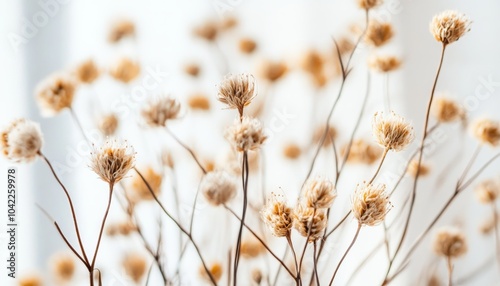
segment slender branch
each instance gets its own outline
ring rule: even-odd
[[[337,266],[329,283],[329,286],[331,286],[332,285],[337,273],[340,268],[341,265],[351,249],[356,241],[358,237],[359,233],[361,229],[361,224],[359,223],[354,237],[352,241],[344,254],[341,259]]]
[[[316,251],[317,246],[316,244],[317,242],[315,240],[314,245],[313,258],[314,266],[313,271],[316,281],[316,285],[319,286],[320,286],[320,282],[318,273],[317,268],[317,262]]]
[[[386,157],[388,153],[389,149],[384,149],[380,162],[373,176],[369,182],[369,184],[373,183],[373,182],[377,176],[379,172],[380,171]]]
[[[206,169],[204,168],[198,159],[193,150],[181,141],[167,126],[165,129],[170,136],[180,145],[187,151],[189,152],[191,156],[199,167],[201,171],[205,174],[207,173]]]
[[[292,252],[293,257],[295,266],[296,273],[299,273],[300,270],[299,269],[296,252],[295,251],[292,240],[291,239],[291,233],[289,233],[286,237],[288,244],[289,245]],[[298,285],[299,285],[299,281],[297,278],[296,283]],[[298,275],[297,276],[298,278]]]
[[[97,243],[92,261],[90,265],[91,269],[93,270],[95,266],[95,264],[99,249],[105,225],[110,208],[112,200],[112,196],[114,187],[114,182],[110,182],[109,185],[109,193],[108,202],[105,213],[103,217],[99,234],[98,238]]]
[[[464,170],[457,184],[459,185],[462,184],[463,181],[467,175],[474,163],[477,157],[480,152],[482,145],[480,144],[476,147],[471,159]]]
[[[452,274],[453,268],[452,259],[449,255],[446,259],[447,263],[448,275],[448,286],[452,286]]]
[[[495,237],[494,235],[496,249],[495,250],[496,255],[497,259],[498,267],[500,267],[500,236],[498,222],[498,210],[496,206],[496,201],[492,202],[492,204],[494,221],[494,225]]]
[[[81,134],[87,142],[89,145],[90,143],[90,141],[85,132],[81,123],[81,122],[74,111],[74,110],[71,106],[69,109],[72,117],[76,124]]]
[[[237,286],[237,274],[240,256],[241,246],[242,233],[246,215],[246,211],[248,206],[248,199],[247,195],[248,187],[248,178],[249,174],[248,155],[247,151],[244,151],[242,161],[242,175],[243,197],[242,216],[238,233],[237,242],[235,252],[234,267],[233,271],[234,281],[233,285]]]

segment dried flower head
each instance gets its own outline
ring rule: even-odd
[[[442,227],[437,233],[434,239],[434,250],[438,255],[452,258],[456,258],[463,255],[467,252],[467,242],[464,233],[459,229],[455,227]]]
[[[433,102],[431,111],[438,121],[444,123],[451,122],[457,120],[463,119],[465,116],[465,112],[463,108],[455,101],[451,99],[443,97],[437,97]]]
[[[300,156],[302,151],[299,145],[298,145],[294,143],[290,143],[286,145],[285,145],[283,149],[283,154],[286,158],[291,159],[296,159]]]
[[[23,118],[11,121],[10,125],[1,132],[1,149],[4,156],[10,160],[17,162],[29,162],[35,159],[38,155],[43,144],[43,139],[39,124],[29,120]]]
[[[124,178],[130,169],[134,168],[135,160],[135,153],[132,147],[127,144],[127,142],[118,142],[114,140],[112,141],[107,141],[98,149],[91,152],[91,156],[90,167],[102,180],[111,184],[115,184]]]
[[[309,237],[308,242],[313,242],[322,237],[323,232],[327,225],[327,220],[326,213],[325,209],[316,209],[305,206],[299,203],[293,211],[293,225],[296,230],[304,237]]]
[[[385,218],[391,206],[389,199],[385,191],[386,187],[384,184],[376,185],[370,183],[364,182],[357,185],[357,186],[352,199],[352,211],[355,217],[361,225],[374,226],[382,222]]]
[[[249,74],[239,74],[233,75],[229,74],[231,75],[226,76],[219,86],[218,89],[218,100],[223,103],[227,105],[229,109],[237,109],[240,115],[240,117],[243,116],[243,110],[245,106],[249,105],[256,95],[256,84],[254,76]]]
[[[117,129],[119,124],[119,120],[117,116],[115,114],[111,113],[105,115],[101,117],[98,123],[98,127],[101,133],[105,136],[110,136],[114,135]]]
[[[76,267],[73,257],[67,254],[55,254],[51,259],[51,270],[53,275],[57,280],[62,282],[66,282],[72,279],[74,275]]]
[[[111,237],[118,235],[128,236],[132,232],[137,230],[137,229],[136,225],[131,221],[127,220],[122,222],[114,223],[110,223],[106,224],[106,235],[110,236]]]
[[[208,267],[208,271],[209,269],[210,273],[216,282],[217,282],[221,279],[223,272],[223,268],[221,263],[217,262],[212,262]],[[205,281],[210,282],[211,282],[211,280],[208,274],[203,266],[200,266],[199,271],[200,277],[204,279]]]
[[[117,43],[118,42],[122,39],[126,37],[131,37],[135,36],[135,26],[133,22],[125,19],[115,22],[111,28],[108,38],[109,42],[113,43]]]
[[[479,202],[486,204],[492,203],[496,203],[495,202],[498,197],[500,193],[500,185],[498,181],[491,179],[489,179],[482,182],[478,185],[475,187],[474,191]]]
[[[323,72],[325,62],[325,58],[318,51],[314,50],[308,50],[303,56],[301,62],[301,66],[303,70],[313,75],[322,74]]]
[[[427,282],[427,286],[439,286],[444,285],[441,283],[441,279],[436,275],[434,274],[430,277],[429,278]]]
[[[482,222],[479,227],[479,231],[484,235],[488,235],[493,232],[493,231],[495,228],[495,223],[498,223],[500,220],[500,218],[497,214],[496,216],[490,215],[487,219]]]
[[[200,67],[198,64],[194,63],[189,63],[184,66],[184,69],[185,73],[193,77],[197,77],[200,73],[201,68]]]
[[[473,123],[472,128],[472,133],[480,142],[484,144],[488,144],[492,146],[497,146],[500,141],[500,125],[499,123],[489,119],[479,119]]]
[[[332,204],[337,195],[333,183],[327,179],[317,177],[308,179],[304,185],[303,190],[303,195],[302,202],[304,206],[311,208],[321,209],[325,208],[329,208]]]
[[[215,170],[215,162],[213,160],[209,159],[204,159],[202,165],[203,163],[203,166],[207,172],[211,172]]]
[[[376,7],[382,4],[382,0],[357,0],[358,6],[362,9],[368,10]]]
[[[401,62],[399,58],[394,56],[372,56],[369,61],[369,67],[374,70],[378,72],[385,73],[393,71],[397,69],[401,66]]]
[[[390,23],[380,22],[376,20],[371,20],[366,31],[365,38],[366,43],[370,45],[375,47],[379,47],[385,44],[390,40],[391,40],[394,34],[393,28]]]
[[[470,31],[470,27],[471,23],[470,19],[464,14],[460,13],[456,11],[447,10],[433,17],[433,18],[430,24],[430,30],[435,39],[440,42],[444,45],[450,44],[460,39],[466,32]]]
[[[160,96],[162,97],[150,99],[147,104],[142,110],[141,113],[147,125],[151,127],[165,127],[168,120],[170,120],[178,118],[181,108],[180,102],[176,99],[168,96]]]
[[[411,143],[414,138],[414,134],[413,127],[401,116],[391,112],[387,115],[382,112],[376,112],[374,115],[372,125],[373,135],[376,141],[380,146],[389,150],[397,151],[401,151]]]
[[[262,281],[263,277],[262,271],[261,270],[256,268],[257,269],[253,269],[251,273],[252,280],[256,285],[260,285]]]
[[[42,279],[41,276],[34,274],[31,274],[27,275],[23,275],[17,278],[17,285],[20,286],[41,286],[44,284]]]
[[[249,54],[253,53],[256,49],[257,48],[257,44],[253,39],[249,38],[242,38],[239,43],[239,49],[242,53],[247,54]]]
[[[100,73],[99,69],[95,63],[92,59],[89,59],[81,63],[75,68],[74,73],[76,78],[79,82],[84,83],[90,84],[92,83],[99,77]]]
[[[206,96],[205,95],[200,93],[198,93],[191,95],[188,99],[188,104],[191,109],[197,110],[201,110],[205,111],[209,110],[211,105],[210,103],[210,99]]]
[[[279,237],[284,237],[289,235],[291,230],[293,221],[292,216],[292,210],[287,204],[283,196],[272,193],[266,204],[263,208],[261,212],[262,219],[269,229],[274,236]]]
[[[243,240],[241,243],[241,247],[240,252],[242,256],[243,257],[248,259],[257,257],[266,251],[265,250],[265,249],[261,242],[255,239],[251,239],[247,240]]]
[[[128,83],[132,81],[137,78],[140,73],[141,69],[140,64],[128,58],[122,58],[111,68],[109,72],[112,77],[121,82]]]
[[[237,184],[235,178],[223,171],[214,171],[206,174],[202,181],[200,185],[200,191],[204,196],[209,203],[215,206],[225,204],[231,200],[235,196],[237,189]]]
[[[283,62],[264,61],[261,65],[260,70],[261,76],[265,79],[271,82],[275,82],[277,81],[285,75],[288,70],[288,69],[287,65]]]
[[[245,151],[254,150],[260,147],[266,139],[266,136],[264,135],[262,126],[259,120],[254,118],[247,117],[243,117],[241,121],[237,119],[235,120],[233,125],[228,127],[226,130],[225,135],[226,138],[236,150],[241,152]]]
[[[66,108],[70,108],[72,104],[76,88],[76,83],[71,77],[65,74],[55,74],[48,77],[39,83],[36,89],[36,99],[39,107],[40,107],[42,115],[47,116],[54,116]]]
[[[122,265],[126,273],[135,283],[139,284],[141,280],[144,276],[148,268],[147,262],[146,258],[142,255],[137,253],[129,253],[123,258]]]
[[[137,173],[133,173],[130,184],[128,188],[130,192],[130,198],[135,202],[142,201],[149,201],[154,199],[154,198],[146,184],[142,179]],[[157,197],[160,193],[163,179],[162,175],[154,170],[151,166],[148,166],[139,170],[139,171],[147,182],[153,191],[153,192]]]
[[[344,37],[340,37],[337,41],[337,44],[334,50],[334,55],[337,59],[338,56],[337,51],[337,46],[338,48],[338,53],[340,53],[340,55],[345,55],[348,53],[352,52],[353,48],[354,50],[355,45],[354,43],[349,37],[343,36]]]
[[[419,176],[423,177],[424,176],[428,175],[430,172],[430,166],[429,166],[423,162],[422,161],[419,167],[418,160],[412,160],[409,164],[408,166],[407,173],[412,176],[415,177],[417,173],[417,170],[419,170]]]
[[[382,155],[382,151],[379,146],[371,144],[363,139],[355,139],[352,143],[348,157],[347,162],[351,163],[362,164],[366,164],[370,165],[377,161],[380,157]],[[347,151],[347,146],[344,146],[341,151],[342,156],[346,156],[345,155]]]
[[[238,21],[235,17],[229,16],[228,17],[224,17],[221,22],[219,26],[220,26],[221,30],[228,30],[233,28],[237,26],[238,25]]]
[[[174,166],[174,161],[171,152],[167,150],[163,150],[162,153],[161,158],[163,166],[168,166],[166,167],[173,168]]]
[[[337,136],[337,131],[335,127],[331,125],[328,126],[327,134],[323,143],[323,148],[326,148],[332,145],[332,139],[335,140]],[[324,134],[325,130],[325,126],[318,126],[315,130],[313,136],[313,142],[317,144],[319,144]]]
[[[193,32],[195,36],[211,42],[215,40],[217,36],[219,31],[219,27],[217,23],[212,21],[207,21],[207,22],[194,28]]]

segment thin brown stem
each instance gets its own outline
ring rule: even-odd
[[[447,263],[448,275],[448,286],[452,286],[452,276],[453,268],[452,259],[449,255],[446,259]]]
[[[498,222],[498,210],[496,206],[496,201],[492,202],[493,214],[494,227],[495,235],[495,244],[496,248],[495,251],[497,259],[498,266],[500,269],[500,236]]]
[[[207,172],[206,170],[200,162],[197,157],[193,150],[181,141],[168,127],[165,128],[168,134],[180,145],[187,151],[188,151],[191,156],[199,167],[203,174],[206,174]]]
[[[237,284],[237,275],[239,263],[241,247],[241,242],[243,230],[244,223],[245,221],[248,204],[247,189],[248,191],[248,178],[249,174],[248,155],[247,151],[244,151],[242,161],[242,176],[243,198],[242,215],[239,229],[238,233],[237,242],[235,250],[234,266],[233,273],[234,280],[233,285],[236,286]]]
[[[370,179],[369,184],[373,183],[373,182],[376,178],[380,171],[383,164],[388,153],[389,149],[384,149],[380,162],[372,178]]]
[[[90,265],[92,270],[94,269],[96,260],[98,253],[105,225],[109,212],[111,206],[113,190],[114,188],[114,182],[110,182],[109,185],[109,193],[108,202],[105,213],[103,217],[97,242],[97,243],[92,261]]]
[[[81,134],[87,142],[89,145],[90,143],[90,141],[85,132],[81,123],[81,122],[78,117],[74,111],[74,110],[71,106],[69,109],[72,117],[76,124]]]
[[[313,268],[313,272],[316,280],[316,286],[320,286],[320,282],[318,273],[317,268],[317,257],[316,255],[317,251],[317,247],[316,242],[317,244],[316,240],[314,243],[313,260],[314,264]]]
[[[329,283],[329,286],[331,286],[332,285],[338,271],[344,260],[353,246],[357,239],[362,225],[358,223],[358,226],[356,232],[352,241],[344,254],[341,259],[337,266]]]

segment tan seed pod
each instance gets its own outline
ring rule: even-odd
[[[470,30],[471,21],[466,15],[456,11],[448,10],[433,17],[433,18],[430,24],[430,30],[435,39],[445,45],[452,43],[460,39],[464,34]]]
[[[109,42],[114,43],[116,43],[123,39],[127,37],[134,37],[136,32],[136,29],[134,24],[131,20],[124,19],[114,23],[111,28],[108,37]]]
[[[393,28],[390,23],[380,22],[376,20],[371,20],[366,31],[365,38],[365,42],[370,45],[375,47],[379,47],[385,44],[391,40],[394,34]]]
[[[257,44],[253,39],[249,38],[241,38],[239,42],[239,49],[242,53],[246,54],[250,54],[254,52],[257,48]]]

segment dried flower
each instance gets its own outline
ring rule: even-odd
[[[412,160],[408,166],[407,173],[415,177],[417,173],[417,170],[419,170],[419,176],[425,176],[429,174],[430,172],[430,167],[423,162],[422,161],[419,167],[418,160]]]
[[[62,282],[66,282],[72,279],[74,275],[76,267],[75,262],[72,256],[65,254],[55,254],[51,259],[51,268],[53,275],[57,280]]]
[[[223,269],[222,264],[218,262],[215,262],[208,266],[210,273],[216,282],[218,282],[221,278],[223,273]],[[211,280],[208,274],[203,266],[200,266],[199,271],[200,276],[207,282],[211,282]]]
[[[382,0],[357,0],[358,6],[363,9],[368,10],[376,7],[382,4]]]
[[[366,31],[365,37],[365,41],[370,45],[375,47],[379,47],[387,43],[393,36],[394,32],[391,24],[387,23],[380,22],[376,20],[371,20]]]
[[[216,22],[209,21],[197,27],[193,30],[194,35],[201,38],[211,42],[215,40],[218,34],[218,32],[219,28]]]
[[[372,56],[369,61],[369,67],[378,72],[385,73],[393,71],[399,68],[401,64],[401,63],[400,59],[394,56]]]
[[[332,204],[337,195],[334,188],[334,184],[330,181],[326,179],[319,177],[311,178],[307,180],[303,188],[303,203],[305,207],[320,209],[325,208],[329,208]]]
[[[411,143],[414,137],[413,127],[401,116],[391,112],[387,116],[382,112],[376,112],[373,117],[372,130],[377,143],[384,148],[395,151],[401,151]]]
[[[167,150],[163,150],[162,153],[161,158],[163,166],[168,166],[166,167],[173,168],[174,166],[174,161],[171,152],[170,152]]]
[[[323,72],[325,61],[324,57],[318,51],[314,50],[309,50],[303,55],[301,63],[301,66],[303,70],[313,75],[322,74]]]
[[[261,65],[260,70],[261,68],[261,76],[267,80],[271,82],[275,82],[284,76],[288,70],[288,68],[286,64],[282,62],[281,62],[264,61]]]
[[[265,249],[261,242],[255,239],[250,239],[252,240],[246,240],[242,241],[241,245],[240,254],[244,257],[248,259],[257,257],[266,251],[265,250]]]
[[[254,150],[260,147],[266,139],[266,137],[263,132],[263,129],[259,120],[254,118],[247,117],[243,117],[241,121],[237,119],[235,120],[234,124],[226,129],[225,136],[226,138],[236,150],[241,152],[245,151]]]
[[[496,217],[492,215],[485,220],[483,222],[479,227],[479,231],[484,235],[487,235],[491,233],[495,228],[495,223],[499,223],[497,222],[500,221],[500,219],[498,215],[496,215]]]
[[[126,37],[131,37],[135,36],[135,26],[133,22],[129,20],[120,20],[113,24],[113,25],[108,36],[108,38],[109,42],[113,43],[117,43],[118,42],[122,39]]]
[[[452,258],[456,258],[463,255],[467,252],[467,242],[464,233],[460,229],[453,227],[442,227],[437,233],[434,240],[434,251],[439,255]]]
[[[243,116],[243,111],[244,107],[250,104],[253,99],[256,95],[256,86],[255,79],[253,75],[247,74],[242,74],[232,75],[230,74],[222,81],[218,88],[218,100],[223,103],[227,105],[229,109],[237,109],[240,115],[240,117]]]
[[[390,209],[390,204],[389,199],[385,191],[386,187],[384,184],[378,185],[374,185],[370,183],[364,182],[357,185],[357,186],[352,199],[352,211],[355,217],[361,225],[375,226],[380,223],[385,219],[386,215]]]
[[[65,108],[70,108],[72,104],[76,88],[75,81],[67,75],[63,74],[55,74],[48,77],[38,84],[36,91],[36,99],[41,111],[42,115],[47,116],[53,116],[60,112]]]
[[[365,140],[361,139],[355,139],[352,143],[348,157],[346,161],[350,163],[373,164],[382,154],[382,150],[378,146],[371,144]],[[346,156],[345,155],[347,151],[347,146],[344,146],[341,151],[342,156]]]
[[[283,149],[283,155],[287,158],[292,159],[296,159],[300,156],[302,151],[299,145],[292,143],[288,143],[290,144],[285,145]]]
[[[122,262],[122,265],[126,273],[135,283],[139,284],[142,278],[145,274],[148,268],[146,259],[143,255],[136,253],[130,253],[125,256]]]
[[[428,279],[427,286],[439,286],[444,285],[441,282],[440,278],[438,276],[434,275],[433,275]]]
[[[492,146],[497,146],[500,141],[500,124],[489,119],[479,119],[473,123],[472,128],[472,133],[480,142],[484,144],[488,144]]]
[[[41,277],[39,275],[33,274],[29,274],[31,275],[24,275],[19,277],[17,283],[18,286],[41,286],[43,285],[43,281]]]
[[[309,237],[308,242],[313,242],[322,237],[322,234],[325,229],[327,225],[327,221],[326,212],[324,209],[316,209],[305,206],[299,203],[293,211],[293,225],[296,230],[304,237]]]
[[[252,280],[255,284],[260,285],[263,278],[263,275],[261,270],[259,269],[253,269],[251,273]]]
[[[197,77],[200,73],[201,68],[200,67],[199,65],[194,63],[190,63],[190,64],[185,65],[184,70],[187,74],[193,77]]]
[[[329,125],[328,127],[327,134],[326,136],[322,147],[325,148],[329,147],[332,143],[332,139],[334,140],[337,136],[337,131],[334,126]],[[318,126],[315,130],[314,134],[313,135],[313,142],[319,144],[325,131],[325,126]]]
[[[136,202],[143,200],[146,201],[153,200],[154,198],[146,184],[138,174],[134,173],[128,190],[131,192],[130,195],[133,201]],[[157,172],[150,166],[143,168],[140,172],[151,188],[156,196],[160,195],[163,178],[162,175]]]
[[[94,82],[99,76],[100,72],[94,61],[92,59],[88,59],[77,66],[74,72],[76,77],[80,82],[90,84]]]
[[[337,45],[335,48],[334,53],[335,58],[337,59],[337,48],[338,46],[338,53],[339,51],[340,55],[344,55],[351,52],[354,48],[355,46],[354,42],[349,38],[344,36],[342,37],[340,37],[337,41]]]
[[[221,22],[219,26],[220,26],[221,30],[228,30],[237,26],[238,24],[238,20],[234,17],[230,16],[228,17],[224,17],[224,18]]]
[[[450,44],[460,39],[466,32],[470,31],[470,27],[471,23],[470,19],[464,14],[460,13],[456,11],[447,10],[433,17],[433,18],[430,24],[430,30],[435,39],[440,42],[444,45]]]
[[[208,97],[203,94],[199,93],[191,95],[188,99],[188,104],[192,109],[199,110],[203,110],[205,111],[210,109],[210,101]]]
[[[127,220],[122,222],[116,223],[110,223],[106,225],[106,235],[111,236],[115,236],[119,234],[124,236],[128,236],[132,232],[137,230],[137,226],[131,221]]]
[[[227,173],[223,171],[214,171],[206,174],[202,181],[200,185],[200,191],[204,196],[209,203],[215,206],[225,204],[231,200],[235,196],[237,188],[237,184],[234,178]]]
[[[141,67],[138,63],[128,58],[121,58],[110,70],[110,75],[117,80],[126,83],[130,82],[137,78],[140,73]]]
[[[253,39],[249,38],[244,38],[240,40],[239,45],[239,49],[242,53],[246,54],[250,54],[254,52],[256,50],[257,46],[257,44]]]
[[[119,124],[119,120],[117,116],[115,114],[111,113],[109,114],[103,115],[98,124],[98,127],[102,134],[106,136],[110,136],[114,134],[115,134]]]
[[[273,235],[277,237],[283,237],[288,236],[292,227],[293,220],[292,217],[292,211],[290,207],[288,207],[283,197],[274,193],[272,193],[266,204],[263,208],[261,212],[261,216],[264,222],[267,226]]]
[[[135,154],[132,147],[128,145],[126,141],[121,143],[114,140],[112,141],[107,141],[97,150],[91,151],[91,156],[90,167],[102,180],[111,184],[117,183],[125,177],[129,170],[133,168],[135,163]]]
[[[167,96],[162,96],[162,97],[151,99],[143,109],[141,113],[147,125],[154,127],[165,127],[168,120],[176,119],[179,115],[181,107],[179,102],[177,99]]]
[[[476,187],[474,191],[479,202],[486,204],[492,203],[496,203],[495,202],[498,197],[500,193],[500,185],[498,181],[491,179],[489,179],[482,182],[478,185]]]
[[[17,162],[29,162],[35,159],[38,155],[43,144],[43,139],[39,124],[29,120],[23,118],[11,121],[10,125],[1,132],[1,144],[2,154],[10,160]]]
[[[433,102],[431,111],[438,121],[445,123],[450,122],[464,118],[465,114],[464,109],[455,101],[448,98],[442,97],[437,97]]]

